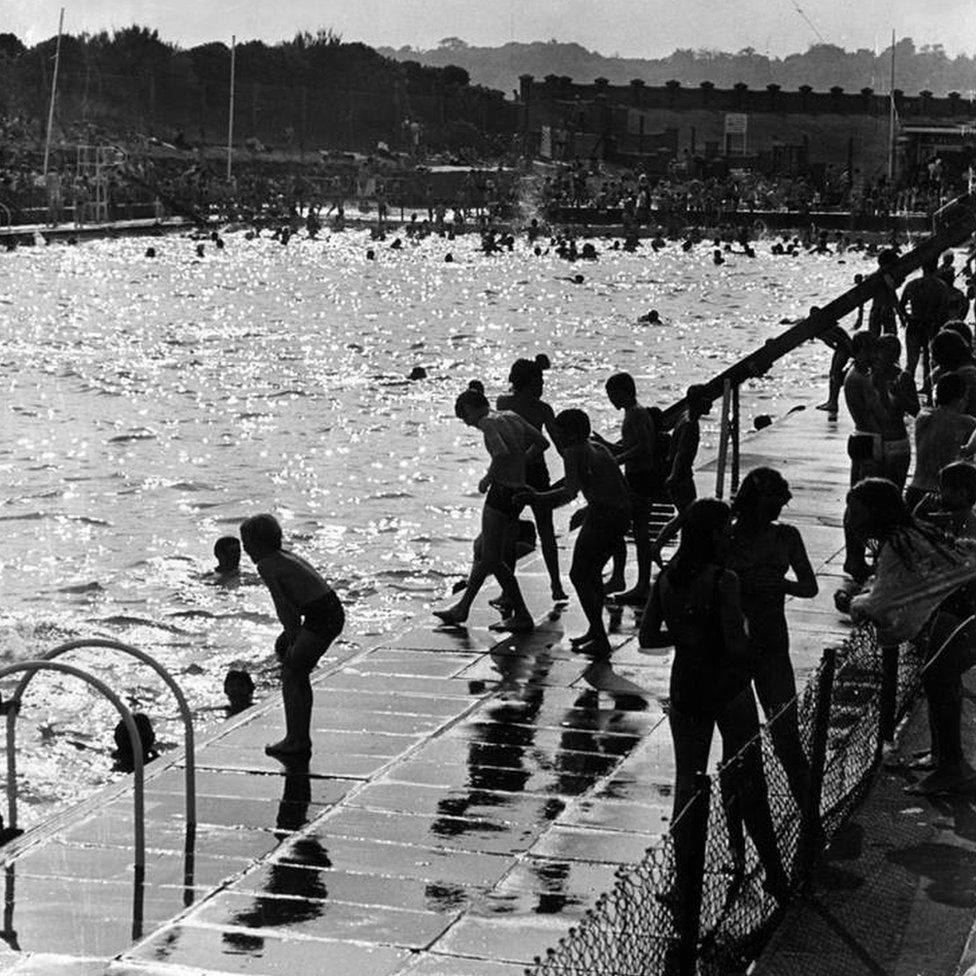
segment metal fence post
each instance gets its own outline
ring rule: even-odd
[[[697,969],[698,941],[705,868],[705,859],[711,791],[711,777],[700,773],[696,778],[694,796],[681,813],[678,824],[679,830],[675,837],[675,859],[681,861],[683,870],[677,876],[679,907],[676,919],[678,932],[677,976],[695,976]]]
[[[899,651],[899,645],[881,646],[881,675],[879,713],[879,726],[878,747],[879,753],[885,743],[893,741],[897,716],[897,706]]]
[[[739,384],[734,384],[732,388],[730,427],[731,445],[731,460],[730,497],[734,496],[738,491],[740,480],[740,411]]]
[[[823,651],[822,663],[817,686],[812,731],[810,763],[810,785],[805,809],[801,811],[802,821],[802,849],[804,853],[801,865],[801,875],[808,872],[817,853],[817,842],[822,836],[822,825],[820,819],[828,733],[830,718],[830,709],[836,665],[837,648],[829,647]]]
[[[719,432],[720,436],[717,463],[715,496],[718,500],[723,498],[724,492],[725,470],[729,444],[729,440],[731,392],[731,382],[727,377],[724,381],[722,407]]]

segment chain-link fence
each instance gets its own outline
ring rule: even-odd
[[[865,793],[881,755],[881,745],[918,690],[921,662],[912,647],[880,648],[870,626],[856,629],[842,647],[827,650],[821,663],[798,696],[763,727],[760,736],[720,769],[714,783],[702,776],[702,789],[682,812],[660,844],[647,850],[639,864],[619,870],[615,884],[572,930],[525,972],[529,976],[666,976],[699,973],[703,976],[723,976],[744,970],[766,938],[784,894],[772,883],[748,832],[744,831],[730,784],[746,751],[760,746],[777,849],[792,891],[804,885],[814,856],[833,835]],[[784,733],[792,722],[798,723],[801,743],[809,763],[809,781],[799,790],[795,767],[788,773],[777,752],[783,752]],[[679,882],[675,854],[677,845],[690,845],[687,864],[695,866],[695,878]],[[795,797],[806,797],[806,811]]]

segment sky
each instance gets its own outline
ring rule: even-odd
[[[512,41],[548,40],[573,41],[603,54],[653,58],[669,54],[676,48],[707,48],[736,51],[748,46],[773,57],[806,50],[810,44],[822,41],[850,49],[881,49],[888,45],[893,28],[899,38],[910,35],[917,45],[942,43],[950,55],[976,52],[976,0],[274,0],[0,0],[0,30],[13,32],[29,45],[57,33],[59,8],[65,6],[65,30],[70,33],[118,28],[134,23],[157,28],[164,39],[187,47],[236,34],[239,40],[259,39],[269,42],[291,38],[297,31],[331,27],[349,41],[358,40],[374,46],[430,48],[446,37],[456,36],[474,45],[496,46]]]

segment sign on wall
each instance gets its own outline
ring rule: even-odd
[[[747,124],[748,116],[744,113],[725,113],[725,149],[726,155],[745,155],[747,144]]]

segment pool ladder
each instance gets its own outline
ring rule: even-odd
[[[115,706],[126,728],[133,758],[134,848],[134,867],[137,884],[141,885],[145,871],[144,784],[144,751],[141,737],[130,710],[116,693],[101,680],[82,668],[55,660],[74,649],[95,647],[118,651],[140,660],[154,670],[172,691],[176,699],[184,726],[185,819],[189,846],[196,824],[194,737],[192,717],[185,695],[169,671],[150,655],[130,645],[110,639],[93,638],[68,641],[55,647],[38,659],[15,663],[0,668],[0,680],[14,673],[24,673],[11,698],[0,703],[0,712],[6,715],[7,775],[6,787],[9,829],[17,829],[17,801],[16,722],[24,694],[34,675],[40,671],[53,671],[79,678],[99,692]]]

